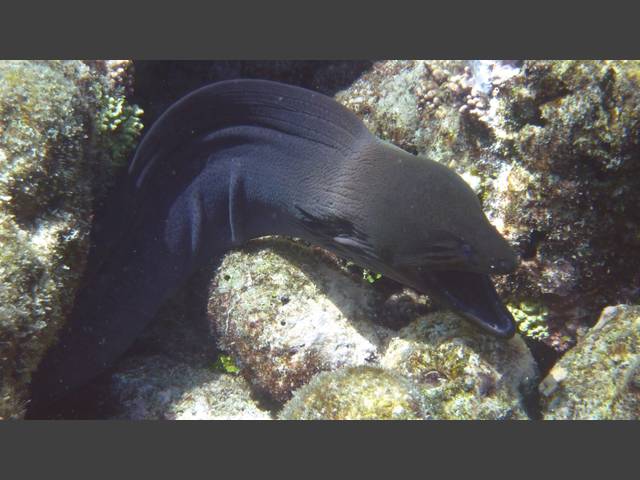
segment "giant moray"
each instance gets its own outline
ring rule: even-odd
[[[500,337],[511,337],[515,331],[513,319],[498,297],[489,275],[511,272],[518,262],[507,242],[488,221],[474,192],[455,172],[438,163],[411,154],[374,137],[356,116],[329,97],[301,88],[268,81],[240,80],[213,84],[197,90],[176,102],[157,120],[142,141],[131,164],[121,198],[112,215],[120,219],[110,227],[109,240],[77,300],[68,324],[33,376],[32,389],[34,407],[64,395],[102,372],[129,348],[165,301],[198,267],[253,238],[268,235],[283,235],[301,238],[417,290],[428,293],[485,330]]]

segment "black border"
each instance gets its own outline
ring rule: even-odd
[[[0,33],[0,58],[84,58],[187,59],[340,59],[449,58],[640,58],[640,45],[637,39],[637,18],[628,2],[613,0],[605,2],[567,2],[544,0],[529,2],[486,0],[479,2],[419,2],[407,0],[394,0],[380,3],[355,1],[332,4],[328,2],[251,2],[244,0],[229,2],[211,2],[184,0],[171,4],[163,2],[126,2],[119,0],[102,3],[72,1],[40,2],[23,0],[3,6]]]
[[[538,472],[550,478],[558,478],[566,472],[575,478],[584,472],[604,478],[621,476],[627,464],[634,472],[639,422],[441,422],[289,422],[237,421],[136,422],[116,421],[33,421],[0,423],[3,474],[20,472],[20,478],[30,478],[38,474],[52,475],[76,473],[87,475],[149,478],[156,473],[187,478],[195,471],[204,475],[219,477],[227,472],[235,478],[243,478],[255,472],[260,478],[278,475],[366,478],[370,474],[390,479],[404,478],[409,472],[416,476],[454,478],[471,473],[475,478],[512,477]]]

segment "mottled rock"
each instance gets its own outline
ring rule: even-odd
[[[422,297],[396,293],[386,299],[373,287],[339,266],[335,259],[320,251],[286,240],[267,239],[254,242],[249,248],[227,255],[217,272],[210,294],[209,314],[217,334],[220,348],[231,354],[244,377],[259,391],[280,403],[290,399],[294,390],[303,388],[287,411],[296,410],[295,418],[318,418],[324,415],[360,415],[361,407],[354,393],[365,388],[357,378],[361,373],[375,371],[346,367],[367,366],[383,367],[384,374],[375,377],[379,387],[390,381],[388,388],[396,393],[398,380],[413,382],[424,412],[425,418],[485,418],[489,419],[528,418],[523,405],[526,396],[535,390],[537,369],[528,348],[520,337],[507,341],[486,335],[454,313],[443,312],[422,316],[418,313],[424,306]],[[321,404],[322,395],[314,393],[323,382],[350,382],[351,375],[343,372],[356,372],[352,395],[341,400],[340,408]],[[384,326],[394,324],[387,316],[396,316],[400,311],[410,324],[396,331]],[[391,298],[402,295],[401,307],[387,305]],[[335,376],[318,374],[322,371],[341,371]],[[312,404],[304,406],[308,398]]]
[[[263,391],[278,403],[289,399],[292,391],[304,384],[319,371],[332,370],[344,366],[366,365],[375,362],[390,330],[372,322],[376,315],[377,298],[373,289],[352,274],[342,271],[334,259],[325,253],[285,239],[254,240],[247,248],[228,254],[219,268],[212,286],[209,304],[209,313],[219,340],[219,347],[232,355],[242,373],[258,390]]]
[[[127,70],[127,62],[33,61],[0,61],[0,291],[0,418],[19,417],[23,414],[27,382],[47,347],[51,345],[69,310],[85,263],[93,204],[104,191],[115,169],[128,152],[139,129],[139,123],[129,120],[137,113],[125,102]],[[105,116],[110,99],[119,102],[120,109]]]
[[[536,364],[528,348],[519,335],[507,341],[493,337],[479,331],[459,316],[449,312],[438,312],[421,318],[399,331],[397,336],[392,339],[380,362],[384,368],[396,371],[411,379],[418,387],[422,398],[431,416],[438,419],[528,419],[525,407],[526,397],[534,391],[538,376]]]
[[[604,309],[597,324],[580,340],[577,346],[568,351],[554,367],[540,385],[544,419],[640,419],[640,306],[619,305]]]
[[[368,419],[389,420],[416,420],[428,418],[418,391],[413,383],[399,374],[377,367],[360,366],[344,368],[331,372],[320,373],[308,384],[295,392],[295,396],[285,405],[279,415],[279,419],[294,420],[364,420]]]
[[[269,412],[260,408],[252,396],[250,388],[244,379],[237,375],[217,372],[211,367],[207,368],[197,364],[175,361],[163,355],[131,358],[119,365],[118,372],[112,376],[109,395],[109,404],[118,411],[110,418],[135,420],[150,419],[257,419],[262,420],[271,419]]]

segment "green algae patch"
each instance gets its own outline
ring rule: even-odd
[[[237,374],[240,370],[238,366],[234,362],[232,357],[228,355],[219,355],[213,366],[214,370],[221,372],[232,374]]]
[[[544,304],[533,302],[522,301],[515,304],[508,304],[507,307],[512,314],[517,325],[519,332],[523,335],[538,340],[543,340],[549,338],[549,328],[546,322],[549,312],[548,308]]]

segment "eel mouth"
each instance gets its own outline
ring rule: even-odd
[[[463,271],[430,271],[423,273],[423,280],[428,293],[432,294],[439,300],[487,332],[502,338],[512,338],[516,329],[514,318],[499,297],[488,274]]]

